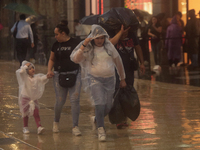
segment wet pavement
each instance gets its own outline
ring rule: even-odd
[[[0,150],[32,150],[36,149],[41,150],[193,150],[200,149],[200,89],[199,85],[200,79],[200,71],[189,71],[184,67],[180,67],[180,70],[170,72],[168,67],[163,66],[160,73],[155,74],[147,73],[139,79],[135,79],[134,86],[137,90],[141,105],[141,113],[137,120],[133,122],[128,120],[129,126],[125,129],[118,130],[115,125],[109,123],[108,117],[105,118],[106,131],[107,135],[107,142],[98,142],[96,131],[92,131],[92,127],[90,123],[90,116],[93,110],[89,103],[87,94],[82,92],[80,101],[81,109],[79,127],[82,133],[82,136],[78,137],[73,136],[71,132],[72,126],[72,122],[69,99],[66,103],[63,109],[60,124],[60,133],[52,133],[52,127],[54,115],[54,111],[55,93],[54,94],[52,79],[47,83],[45,91],[40,101],[40,114],[42,125],[45,127],[46,131],[43,135],[37,135],[37,131],[35,122],[33,118],[30,118],[29,123],[30,134],[23,134],[22,131],[23,122],[19,112],[18,101],[18,86],[15,73],[19,66],[18,61],[6,61],[0,60],[0,69],[1,67],[0,81]],[[36,73],[46,73],[48,67],[36,64]]]

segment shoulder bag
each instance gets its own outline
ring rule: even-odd
[[[59,63],[58,71],[59,73],[59,84],[60,86],[65,88],[69,88],[74,86],[76,82],[76,78],[79,71],[79,68],[76,73],[77,74],[71,73],[64,73],[60,72],[61,68],[61,61],[60,63],[61,57],[61,46],[59,42],[59,58],[60,56]]]

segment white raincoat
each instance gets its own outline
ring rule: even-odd
[[[38,99],[41,98],[42,95],[44,91],[45,85],[48,81],[47,76],[43,74],[37,74],[32,78],[28,75],[27,71],[28,67],[27,68],[26,64],[29,63],[35,68],[33,64],[27,61],[23,61],[22,64],[22,66],[16,72],[16,74],[19,86],[19,97],[18,101],[20,109],[21,114],[22,112],[22,117],[28,116],[32,116],[34,112],[35,107],[39,107],[38,103]]]
[[[124,69],[121,58],[114,46],[109,40],[109,37],[107,33],[101,26],[97,25],[92,25],[92,29],[90,35],[87,37],[93,39],[97,38],[101,36],[105,36],[105,41],[104,46],[100,47],[98,47],[94,45],[93,46],[91,42],[84,48],[83,52],[80,48],[84,41],[81,42],[73,51],[71,55],[71,60],[75,62],[80,64],[81,68],[82,80],[82,84],[85,91],[91,88],[95,83],[100,84],[96,81],[91,84],[90,82],[91,76],[95,77],[96,78],[105,78],[114,77],[114,84],[111,88],[113,89],[108,89],[109,82],[106,86],[105,83],[103,88],[104,88],[108,90],[113,90],[115,87],[115,68],[116,68],[120,77],[120,79],[125,79],[125,74]],[[81,56],[81,59],[79,59],[75,56]]]

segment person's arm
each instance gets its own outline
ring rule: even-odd
[[[157,27],[154,25],[152,25],[155,30],[160,33],[162,32],[162,27],[161,26]]]
[[[79,63],[85,59],[84,52],[84,50],[85,48],[92,39],[93,38],[86,38],[80,47],[77,51],[73,52],[72,53],[70,57],[73,62],[78,63]]]
[[[11,33],[13,33],[16,25],[16,22],[11,29]]]
[[[123,33],[129,30],[130,28],[130,27],[125,30],[124,31],[124,27],[122,24],[121,29],[114,37],[109,39],[112,44],[115,45],[117,44]]]
[[[52,70],[54,65],[55,60],[55,56],[54,52],[51,51],[50,58],[49,57],[48,67],[47,78],[50,78],[54,76],[54,74]]]
[[[33,49],[34,45],[34,41],[32,29],[31,28],[29,24],[28,26],[28,30],[31,41],[31,46]]]
[[[145,68],[144,63],[142,50],[140,46],[141,45],[137,45],[136,44],[135,49],[137,56],[138,60],[139,58],[140,64],[140,69],[143,75],[145,72]]]
[[[113,58],[113,62],[114,62],[119,76],[120,82],[120,87],[122,88],[126,87],[126,83],[125,79],[126,77],[123,65],[122,61],[120,56],[119,56],[115,58]]]
[[[148,35],[152,37],[156,37],[157,36],[151,33],[151,29],[148,29]]]

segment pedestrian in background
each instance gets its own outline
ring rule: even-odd
[[[110,40],[113,45],[115,45],[116,48],[122,60],[126,76],[126,78],[125,80],[127,85],[129,85],[132,87],[133,87],[134,81],[134,70],[137,70],[137,66],[141,68],[139,69],[143,75],[145,72],[145,68],[144,63],[142,50],[139,44],[139,42],[136,32],[130,32],[129,29],[131,28],[124,30],[124,26],[122,25],[120,30],[116,31],[116,35],[110,37],[112,37]],[[116,125],[118,129],[128,126],[127,121],[128,120],[123,120],[125,121],[121,123]],[[132,61],[134,56],[134,53],[135,51],[140,62],[140,65],[138,66],[134,63],[138,63],[136,61],[134,62]],[[116,73],[116,81],[115,92],[120,88],[119,83],[119,77]],[[135,66],[136,68],[133,67]]]
[[[115,81],[116,83],[115,75],[115,66],[119,75],[120,83],[121,88],[126,86],[124,69],[121,58],[117,51],[108,38],[109,37],[107,33],[101,26],[97,25],[92,25],[92,29],[90,35],[76,47],[71,56],[72,61],[81,65],[83,76],[82,74],[83,85],[84,89],[89,89],[92,104],[95,106],[95,116],[92,117],[93,124],[97,123],[98,133],[98,137],[99,141],[106,141],[106,135],[104,122],[104,118],[110,111],[112,107],[113,101],[113,95],[115,91]]]
[[[73,124],[72,133],[76,136],[82,135],[81,134],[78,125],[80,109],[79,98],[80,100],[81,81],[81,77],[80,68],[78,64],[76,64],[70,60],[70,57],[71,53],[75,47],[79,44],[79,40],[76,39],[69,36],[69,31],[70,33],[68,26],[65,24],[58,24],[55,29],[54,31],[55,37],[57,41],[53,44],[48,64],[48,74],[47,72],[48,77],[53,77],[54,91],[55,89],[56,96],[56,100],[54,109],[55,113],[53,125],[53,132],[55,133],[59,132],[59,125],[61,114],[62,109],[65,103],[67,98],[67,94],[69,93],[69,97],[71,105],[71,109]],[[59,81],[59,75],[60,73],[65,74],[74,73],[72,74],[77,74],[76,79],[75,85],[72,87],[64,87],[60,86]],[[54,68],[54,71],[51,70]]]
[[[35,66],[31,63],[27,61],[23,61],[21,67],[16,72],[17,79],[19,86],[19,97],[18,101],[21,114],[22,114],[24,126],[23,128],[23,132],[24,134],[28,134],[30,132],[28,128],[28,120],[30,116],[34,116],[37,127],[37,133],[40,134],[44,132],[44,127],[41,126],[41,123],[39,113],[39,106],[38,99],[40,99],[43,93],[45,85],[48,81],[47,75],[41,74],[36,74],[35,76]]]
[[[161,25],[158,21],[158,20],[154,15],[151,20],[151,22],[150,26],[148,30],[148,34],[151,38],[151,46],[154,56],[155,65],[160,65],[160,54],[162,43],[160,39],[162,30],[162,26]]]
[[[186,37],[186,41],[187,47],[189,58],[191,61],[191,65],[187,66],[189,67],[187,68],[192,70],[197,68],[198,66],[198,60],[199,46],[200,24],[199,20],[196,18],[195,11],[194,9],[190,10],[188,12],[189,21],[188,19],[186,26],[185,27]]]
[[[34,45],[34,40],[32,30],[29,24],[25,21],[26,17],[24,14],[21,14],[19,18],[21,19],[12,26],[11,31],[13,33],[15,29],[16,25],[17,25],[16,43],[16,47],[17,57],[20,63],[20,67],[22,64],[22,60],[23,62],[26,58],[27,52],[27,50],[29,46],[28,44],[30,43],[29,40],[29,36],[31,40],[31,46],[33,49]]]
[[[165,46],[167,50],[170,69],[171,72],[173,68],[175,71],[177,68],[177,64],[180,62],[181,58],[181,54],[182,38],[182,27],[180,26],[178,21],[179,21],[175,15],[172,19],[170,24],[167,29],[166,35]]]

